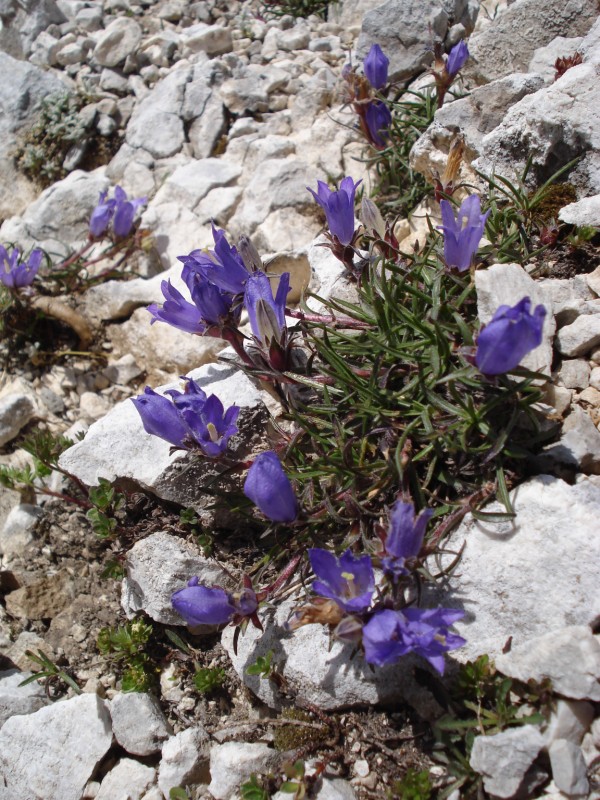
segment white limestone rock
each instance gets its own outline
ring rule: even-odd
[[[510,180],[519,180],[527,161],[531,157],[530,183],[540,183],[549,178],[561,167],[577,156],[581,157],[568,179],[579,188],[581,194],[597,194],[600,190],[600,126],[593,112],[600,101],[600,88],[597,81],[596,64],[583,63],[566,71],[558,81],[523,98],[509,109],[501,124],[483,138],[480,151],[481,155],[472,165],[486,174],[494,173]]]
[[[526,725],[516,728],[512,728],[490,736],[477,736],[474,740],[469,763],[473,769],[483,775],[485,788],[491,795],[501,798],[511,798],[516,794],[527,772],[544,744],[544,739],[538,728],[532,725]]]
[[[600,227],[600,193],[590,197],[587,197],[565,206],[558,212],[559,219],[563,222],[580,227],[585,226]]]
[[[86,241],[89,229],[89,218],[98,201],[100,193],[108,188],[110,182],[97,170],[92,173],[76,170],[63,179],[44,190],[37,200],[29,205],[21,217],[11,217],[4,222],[0,230],[1,240],[14,242],[24,249],[40,245],[52,252],[66,254],[69,249],[79,246]]]
[[[556,338],[556,344],[557,348],[562,355],[573,358],[584,355],[594,349],[600,342],[600,314],[585,314],[577,317],[572,323],[561,328],[558,332]]]
[[[107,333],[113,346],[113,355],[131,353],[146,371],[148,383],[160,383],[177,380],[179,376],[203,365],[216,362],[219,353],[226,347],[226,342],[216,337],[205,337],[195,336],[163,323],[150,324],[151,317],[146,308],[138,308],[126,322],[108,326]],[[162,293],[157,299],[161,304],[164,300]]]
[[[152,203],[158,205],[171,202],[178,203],[193,211],[203,198],[207,196],[210,191],[218,187],[225,187],[233,183],[242,173],[241,167],[221,159],[215,158],[204,158],[200,160],[191,160],[176,169],[159,190]],[[191,242],[189,249],[193,249],[195,243]]]
[[[453,575],[450,595],[436,595],[436,603],[464,608],[466,616],[454,625],[457,632],[466,639],[466,645],[455,653],[455,658],[465,662],[487,653],[493,658],[509,658],[501,655],[507,640],[512,639],[513,650],[550,631],[549,637],[557,637],[566,625],[591,625],[600,614],[600,597],[597,590],[596,564],[600,558],[600,535],[595,521],[600,513],[600,489],[587,478],[572,486],[550,475],[540,475],[526,481],[509,494],[517,518],[500,522],[478,521],[469,515],[445,543],[449,551],[458,552],[464,546],[459,570]],[[505,512],[504,506],[496,502],[485,507],[486,512]]]
[[[543,732],[547,748],[556,740],[566,740],[575,744],[580,745],[594,718],[594,707],[590,702],[558,698]]]
[[[555,741],[551,744],[548,750],[553,780],[559,790],[569,796],[578,795],[588,796],[589,782],[587,776],[587,768],[580,746],[564,739]]]
[[[0,555],[7,557],[22,554],[25,547],[33,541],[33,533],[44,512],[41,507],[30,504],[19,504],[11,510],[0,532]]]
[[[11,393],[0,398],[0,447],[2,447],[16,437],[20,431],[33,417],[35,413],[35,406],[29,394]]]
[[[23,681],[32,676],[32,672],[24,672],[14,669],[10,669],[0,672],[0,729],[10,717],[17,715],[27,715],[35,712],[48,704],[49,700],[42,686],[35,681],[24,686],[20,685]]]
[[[494,130],[502,121],[508,109],[525,96],[539,90],[544,84],[542,77],[536,74],[515,73],[474,89],[469,95],[445,104],[436,111],[433,122],[415,143],[410,153],[410,163],[412,168],[426,177],[431,183],[435,172],[441,175],[446,167],[450,146],[459,131],[465,147],[461,175],[475,177],[467,166],[481,154],[481,144],[484,136]]]
[[[110,710],[114,735],[119,744],[130,754],[140,756],[151,755],[161,750],[163,741],[167,739],[172,732],[159,704],[155,697],[144,693],[133,692],[116,694],[110,704]]]
[[[576,404],[563,422],[559,441],[546,446],[543,450],[535,459],[536,466],[543,471],[548,470],[555,471],[564,467],[571,472],[575,471],[591,475],[600,474],[600,433],[588,413]]]
[[[232,30],[228,27],[224,27],[220,25],[208,25],[204,23],[199,23],[183,30],[182,40],[184,45],[184,55],[188,55],[191,53],[203,52],[210,56],[215,56],[224,54],[232,51],[233,47]]]
[[[102,781],[94,800],[142,800],[146,792],[154,782],[156,777],[156,771],[153,767],[147,766],[133,759],[123,758],[107,774]]]
[[[441,3],[434,0],[390,0],[366,13],[362,21],[362,30],[357,45],[357,58],[362,59],[367,54],[372,44],[377,42],[390,59],[389,73],[391,81],[400,81],[414,76],[421,72],[432,61],[431,44],[432,37],[443,41],[450,27],[450,18],[455,23],[462,23],[467,33],[472,31],[479,10],[478,3],[450,0]]]
[[[515,72],[525,72],[537,49],[548,44],[558,36],[576,37],[585,35],[596,20],[597,9],[593,0],[578,0],[566,4],[560,0],[518,0],[503,11],[482,31],[471,38],[469,42],[471,57],[467,69],[469,75],[474,75],[478,83],[485,83]]]
[[[135,53],[142,39],[142,30],[139,24],[133,19],[126,17],[116,17],[106,28],[98,40],[94,49],[94,58],[101,66],[113,68],[124,62],[130,54]]]
[[[572,56],[576,53],[583,40],[582,36],[574,37],[570,37],[558,36],[548,44],[537,48],[530,60],[527,72],[541,74],[544,78],[546,83],[550,83],[555,80],[556,70],[555,64],[558,58],[567,58]]]
[[[532,636],[528,639],[522,639],[507,654],[499,654],[495,659],[497,669],[510,677],[526,682],[531,678],[538,683],[548,678],[552,683],[554,692],[570,699],[598,701],[600,697],[600,645],[587,626],[579,624],[562,627],[536,637]]]
[[[589,386],[590,368],[588,362],[583,359],[570,359],[562,362],[557,378],[558,382],[564,387],[572,389],[578,388],[583,390]]]
[[[475,282],[477,293],[478,315],[482,325],[487,324],[502,304],[513,306],[526,296],[530,297],[532,304],[531,312],[539,304],[544,304],[544,296],[537,284],[519,264],[495,264],[488,268],[475,271]],[[544,322],[542,343],[522,359],[521,365],[534,371],[539,371],[549,375],[553,356],[552,343],[556,327],[553,315],[547,312]]]
[[[328,627],[317,624],[307,625],[291,633],[285,630],[284,625],[301,601],[291,598],[280,603],[276,609],[259,612],[264,628],[264,634],[250,626],[239,636],[236,655],[233,648],[234,628],[228,627],[223,631],[222,642],[240,679],[264,702],[272,708],[280,708],[281,698],[274,684],[255,675],[248,675],[245,669],[270,650],[274,653],[272,663],[283,676],[299,699],[328,710],[381,703],[406,702],[414,706],[423,717],[431,719],[441,711],[433,696],[414,680],[413,671],[416,663],[426,669],[426,662],[406,656],[397,664],[372,670],[360,655],[351,660],[352,648],[335,641],[331,647]]]
[[[241,202],[229,223],[229,227],[234,237],[242,234],[251,235],[258,225],[264,222],[270,213],[281,208],[307,209],[313,202],[311,196],[306,190],[306,184],[309,168],[306,163],[291,156],[284,158],[274,158],[264,161],[245,187]]]
[[[138,541],[127,554],[126,561],[127,575],[122,584],[122,606],[129,619],[142,610],[155,621],[170,625],[185,625],[184,620],[176,613],[171,604],[171,597],[174,592],[185,587],[192,577],[197,576],[202,584],[228,586],[232,583],[226,572],[214,561],[203,557],[195,547],[181,539],[165,532],[158,532]]]
[[[233,797],[241,784],[249,778],[252,773],[260,773],[272,771],[279,764],[281,757],[277,751],[261,743],[228,742],[220,745],[213,745],[210,750],[210,772],[211,780],[208,789],[212,796],[217,800],[228,800]]]
[[[32,714],[11,717],[0,730],[0,771],[7,791],[22,800],[80,800],[83,789],[97,765],[111,746],[112,740],[111,722],[107,704],[96,695],[85,694],[44,707]]]
[[[210,780],[209,767],[209,739],[207,733],[201,726],[188,728],[165,742],[162,748],[162,754],[159,768],[158,785],[163,794],[167,799],[171,788],[197,783],[206,783]]]

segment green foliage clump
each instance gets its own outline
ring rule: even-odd
[[[259,656],[254,664],[247,667],[246,672],[249,675],[259,675],[265,678],[268,678],[272,671],[273,667],[271,662],[274,654],[272,650],[269,650],[265,656]]]
[[[432,797],[433,789],[429,775],[427,770],[418,771],[409,768],[403,778],[395,782],[393,787],[388,793],[389,800],[428,800]]]
[[[85,132],[85,127],[79,115],[83,102],[81,98],[68,94],[52,94],[42,102],[38,121],[26,135],[24,143],[17,156],[18,165],[28,176],[45,187],[65,177],[67,172],[63,165],[67,154],[73,145],[81,141]]]
[[[193,678],[195,687],[200,694],[209,694],[220,688],[223,684],[226,678],[225,670],[220,668],[198,668],[195,672]]]
[[[149,641],[152,634],[152,626],[140,620],[135,620],[122,626],[100,629],[97,640],[97,647],[100,653],[110,661],[120,666],[122,670],[122,675],[121,679],[123,692],[147,692],[155,686],[156,674],[151,659],[147,652]]]
[[[346,331],[323,323],[311,323],[306,340],[324,377],[322,387],[310,396],[310,402],[289,411],[300,429],[287,453],[304,488],[304,507],[322,507],[329,513],[318,520],[319,538],[328,522],[339,531],[341,522],[365,519],[392,502],[401,486],[419,507],[437,507],[438,515],[450,513],[466,495],[487,499],[496,490],[510,512],[505,469],[514,472],[541,439],[532,405],[541,397],[536,374],[519,369],[520,382],[501,375],[490,381],[464,360],[474,350],[473,336],[478,327],[474,287],[469,275],[452,275],[442,269],[433,257],[434,239],[412,264],[378,260],[368,266],[358,290],[359,304],[330,300],[325,303],[330,314],[349,318],[364,327]]]
[[[392,115],[392,124],[389,130],[389,143],[387,147],[375,153],[368,162],[375,170],[376,183],[373,194],[382,213],[396,217],[406,217],[411,213],[422,199],[431,193],[431,188],[423,176],[411,169],[409,162],[409,154],[416,141],[432,122],[436,109],[436,95],[434,91],[415,92],[410,90],[403,90],[396,99],[388,102]]]
[[[89,489],[89,500],[93,507],[87,511],[86,515],[98,537],[106,539],[114,535],[118,525],[118,521],[115,515],[122,509],[125,503],[125,496],[118,493],[108,480],[100,477],[98,486]]]
[[[308,746],[312,748],[324,741],[331,735],[330,729],[322,723],[315,723],[307,712],[294,708],[290,708],[283,711],[280,718],[281,721],[292,720],[292,724],[276,728],[274,735],[274,745],[277,750],[286,751]],[[305,725],[296,723],[306,723]]]
[[[240,793],[243,800],[270,800],[271,795],[258,779],[257,775],[253,773],[248,781],[247,781],[240,786]]]
[[[312,15],[316,15],[326,19],[329,0],[262,0],[261,11],[262,16],[266,19],[270,19],[280,17],[286,15],[291,15],[294,19],[301,18],[306,18]]]
[[[469,761],[474,739],[478,735],[492,735],[511,727],[528,724],[540,724],[548,713],[551,694],[550,683],[523,685],[498,673],[488,656],[484,655],[473,661],[462,665],[452,687],[450,711],[434,723],[433,730],[436,741],[433,755],[436,760],[445,765],[454,781],[448,791],[459,789],[465,798],[478,797],[481,776],[472,770]]]
[[[58,460],[62,452],[73,444],[72,440],[62,435],[56,435],[46,430],[37,429],[28,434],[19,442],[19,446],[33,457],[33,465],[27,465],[22,468],[0,465],[0,485],[16,491],[25,492],[35,489],[43,492],[44,488],[39,486],[39,482],[50,475],[54,469],[66,474],[58,465]]]

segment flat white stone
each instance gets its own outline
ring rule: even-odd
[[[600,515],[600,489],[587,478],[572,486],[555,477],[540,475],[525,482],[510,493],[516,519],[496,522],[475,520],[470,514],[444,544],[447,549],[457,553],[464,544],[462,559],[450,583],[448,592],[436,594],[437,603],[464,608],[466,616],[454,626],[467,641],[465,646],[454,653],[459,660],[473,659],[485,653],[498,658],[510,636],[514,648],[527,645],[531,639],[551,631],[556,635],[565,625],[591,625],[600,614],[600,594],[598,590],[597,565],[600,560],[600,530],[596,522]],[[504,506],[497,502],[484,507],[486,512],[505,512]]]
[[[118,763],[103,779],[95,800],[140,800],[156,778],[156,770],[133,759],[122,758]]]
[[[48,699],[42,686],[35,681],[24,686],[19,685],[33,674],[13,669],[0,672],[0,729],[7,720],[14,715],[24,715],[33,713],[49,703]]]
[[[587,795],[589,790],[589,784],[587,776],[587,768],[580,746],[564,739],[553,742],[548,750],[554,783],[561,791],[570,796],[575,795]]]
[[[80,800],[83,788],[91,776],[96,766],[111,746],[112,738],[111,722],[107,704],[96,695],[85,694],[42,708],[33,714],[11,717],[0,730],[0,769],[6,789],[21,800]]]
[[[495,662],[498,670],[511,677],[526,682],[531,679],[540,682],[548,678],[552,683],[553,691],[568,698],[596,701],[600,700],[600,645],[587,626],[575,625],[549,632],[520,644],[507,653],[496,656]]]
[[[110,703],[110,710],[114,735],[121,746],[130,754],[141,756],[146,756],[160,751],[163,741],[169,737],[171,730],[157,700],[151,695],[143,693],[133,692],[117,694]]]
[[[474,739],[470,760],[470,764],[473,769],[483,775],[485,789],[492,795],[502,798],[510,798],[515,795],[526,773],[544,744],[544,739],[538,728],[531,724],[516,728],[512,728],[490,736],[478,736]]]
[[[138,541],[127,554],[127,577],[123,580],[122,597],[122,605],[128,617],[133,617],[141,609],[153,619],[164,624],[185,625],[184,621],[174,610],[171,605],[171,596],[176,590],[184,588],[192,577],[198,576],[202,584],[228,586],[231,580],[225,571],[214,561],[202,557],[196,548],[180,538],[164,532],[158,532]],[[129,752],[138,754],[135,750]]]
[[[210,770],[211,780],[208,790],[216,800],[228,800],[234,796],[241,783],[248,779],[252,773],[268,772],[280,762],[280,753],[264,744],[258,743],[230,742],[213,746],[210,751]]]
[[[208,736],[202,727],[196,727],[187,729],[166,741],[162,748],[162,756],[159,768],[158,784],[165,797],[169,797],[170,788],[196,783],[207,783],[210,779],[208,768],[209,763]]]

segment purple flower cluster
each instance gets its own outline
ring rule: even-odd
[[[22,262],[20,259],[21,253],[15,246],[10,255],[4,247],[0,245],[0,282],[9,289],[19,289],[31,285],[39,270],[43,256],[43,252],[38,249],[32,250],[27,260]]]
[[[404,655],[413,652],[424,658],[442,675],[445,667],[444,653],[465,645],[465,639],[448,631],[449,627],[464,616],[463,610],[442,608],[432,609],[425,609],[410,607],[399,611],[385,609],[374,613],[362,630],[362,639],[366,661],[377,666],[383,666],[397,662]]]
[[[290,274],[282,273],[275,296],[273,296],[269,277],[259,268],[260,260],[250,240],[242,239],[242,254],[228,242],[225,233],[213,225],[214,250],[196,250],[178,259],[183,263],[182,278],[190,294],[191,303],[169,282],[163,281],[161,288],[165,301],[162,305],[153,304],[148,307],[154,322],[160,321],[193,334],[214,336],[228,340],[248,365],[281,371],[287,369],[289,345],[285,316],[286,299],[290,289]],[[239,332],[238,327],[243,306],[247,309],[254,338],[256,363],[243,347],[244,336]]]
[[[488,324],[482,328],[478,338],[475,364],[484,375],[497,375],[509,372],[516,368],[526,355],[541,344],[544,321],[547,312],[543,305],[538,305],[531,314],[531,301],[529,297],[525,297],[513,307],[505,305],[500,306]]]
[[[134,224],[134,220],[137,209],[148,201],[145,197],[129,200],[126,193],[119,185],[114,188],[114,197],[108,200],[108,191],[102,192],[99,197],[99,201],[90,218],[89,228],[92,236],[98,238],[106,234],[111,224],[114,235],[118,238],[126,238],[131,232]]]
[[[338,558],[326,550],[315,548],[308,551],[311,565],[317,579],[311,588],[315,594],[337,604],[340,614],[336,617],[327,606],[321,620],[314,618],[307,621],[324,621],[329,618],[337,622],[336,635],[344,640],[362,641],[366,661],[377,666],[394,663],[409,652],[413,652],[425,658],[441,675],[444,670],[444,654],[463,645],[465,640],[447,629],[464,615],[459,609],[423,609],[412,607],[396,610],[374,606],[375,576],[370,555],[354,556],[349,549]],[[421,517],[406,538],[405,545],[407,553],[415,550],[420,531],[415,536],[414,529],[423,527]],[[293,619],[290,624],[292,628],[304,623]],[[404,524],[406,533],[411,522],[405,518]],[[392,530],[399,524],[397,519],[392,524]]]
[[[132,400],[141,418],[145,431],[169,442],[178,449],[199,450],[207,457],[217,458],[225,452],[230,438],[239,431],[235,425],[240,409],[234,405],[225,410],[217,395],[208,396],[194,380],[187,378],[184,391],[169,390],[165,393],[168,397],[157,393],[147,386],[144,394]]]

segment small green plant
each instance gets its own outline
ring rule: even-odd
[[[125,576],[125,570],[123,566],[119,561],[112,559],[107,562],[105,567],[100,576],[102,579],[112,579],[118,581],[122,580]]]
[[[243,800],[270,800],[271,795],[258,779],[256,774],[252,773],[250,779],[240,786],[240,792]]]
[[[181,787],[172,787],[169,792],[169,800],[189,800],[189,796],[185,789]]]
[[[409,768],[404,776],[401,780],[395,782],[393,787],[388,793],[389,800],[431,800],[433,789],[430,779],[429,774],[427,770],[418,771]]]
[[[305,780],[305,764],[301,759],[292,764],[289,764],[284,767],[284,772],[287,780],[284,781],[280,787],[280,791],[290,795],[295,800],[303,800],[307,795],[307,786]]]
[[[226,675],[225,671],[220,668],[198,668],[194,674],[194,685],[198,692],[202,694],[209,694],[215,691],[221,687],[225,681]]]
[[[141,620],[135,620],[124,625],[111,628],[102,628],[98,635],[97,644],[99,652],[110,660],[122,667],[122,691],[127,692],[133,691],[145,692],[152,688],[155,682],[155,676],[150,657],[146,651],[152,632],[152,627]]]
[[[531,166],[531,159],[529,159],[521,176],[515,181],[511,181],[499,175],[488,176],[478,171],[479,176],[488,182],[488,207],[491,211],[486,224],[486,237],[495,244],[487,250],[498,263],[516,262],[524,265],[544,251],[548,245],[540,245],[537,237],[544,226],[549,223],[555,211],[572,200],[573,195],[569,188],[571,184],[557,183],[558,179],[572,168],[578,159],[571,161],[554,174],[539,188],[533,192],[528,191],[526,185]]]
[[[271,664],[274,654],[273,650],[269,650],[265,656],[259,656],[254,664],[251,665],[246,668],[246,673],[249,675],[260,675],[261,677],[268,678],[273,668],[272,663]]]
[[[84,138],[85,128],[79,113],[83,103],[82,99],[66,93],[52,94],[42,102],[39,119],[32,129],[27,133],[22,147],[17,156],[17,162],[24,173],[44,186],[48,186],[66,176],[67,172],[64,166],[65,159],[70,149]]]
[[[431,123],[436,109],[436,96],[434,91],[421,93],[405,90],[400,95],[398,99],[389,103],[392,114],[392,124],[390,128],[389,144],[386,148],[375,153],[367,162],[374,168],[377,180],[373,195],[377,197],[377,204],[383,214],[397,217],[409,215],[422,199],[431,193],[431,188],[422,176],[411,169],[409,162],[409,154],[415,142]]]
[[[48,431],[39,429],[31,432],[19,442],[19,446],[33,457],[33,464],[21,468],[0,465],[0,485],[23,494],[29,494],[34,491],[51,496],[58,497],[68,502],[87,508],[88,504],[86,500],[79,499],[64,492],[60,493],[52,491],[45,486],[43,481],[55,471],[59,472],[69,479],[74,480],[72,476],[58,465],[58,460],[62,452],[73,444],[72,440],[62,435],[55,435]],[[80,489],[85,490],[81,484],[75,480]]]
[[[200,526],[200,520],[196,512],[193,508],[185,508],[180,511],[180,525],[184,528],[189,529],[191,533],[196,536],[196,541],[203,551],[205,556],[209,556],[213,553],[214,544],[213,537],[208,533],[202,530]]]
[[[67,685],[77,694],[81,694],[81,690],[75,681],[67,672],[56,665],[42,650],[38,649],[37,655],[29,650],[25,650],[25,655],[41,669],[21,682],[18,686],[24,686],[40,679],[44,679],[44,686],[47,694],[50,696],[51,686],[61,682]]]
[[[300,748],[314,748],[331,736],[331,729],[325,722],[315,722],[307,711],[295,708],[283,709],[280,720],[281,723],[289,722],[289,724],[282,724],[274,730],[274,745],[277,750],[284,751],[294,750]]]
[[[99,537],[105,539],[113,536],[118,526],[117,513],[125,504],[125,496],[118,493],[108,480],[100,477],[98,486],[89,489],[89,500],[93,507],[87,511],[86,517],[90,522],[94,530]]]
[[[590,226],[582,226],[575,228],[574,232],[567,237],[567,240],[571,246],[577,248],[582,247],[588,244],[597,236],[599,231],[598,228]]]
[[[524,686],[498,673],[488,656],[484,655],[473,661],[462,665],[452,688],[451,711],[435,722],[433,729],[436,742],[433,755],[439,762],[444,764],[455,780],[447,791],[459,789],[465,798],[476,797],[481,778],[472,769],[469,762],[473,741],[477,735],[493,735],[509,727],[543,722],[544,716],[541,712],[528,713],[529,707],[533,705],[547,712],[551,687],[547,685],[535,686]]]
[[[329,0],[262,0],[261,11],[262,16],[266,19],[271,19],[280,17],[286,15],[290,15],[295,18],[305,18],[311,15],[316,15],[326,19]]]

